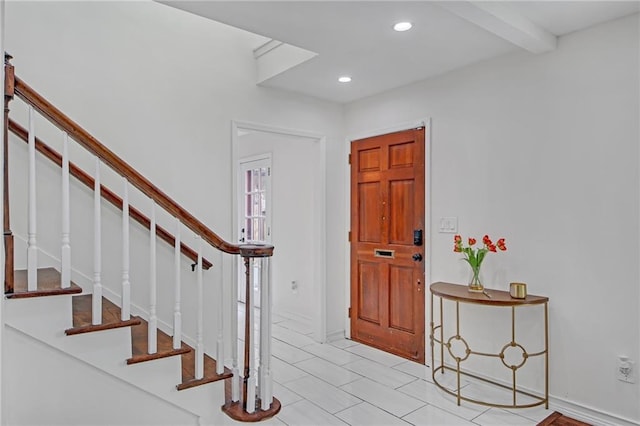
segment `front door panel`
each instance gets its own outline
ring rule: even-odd
[[[414,231],[424,232],[425,201],[424,170],[424,129],[420,128],[354,141],[351,146],[351,336],[356,340],[412,360],[424,363],[425,358],[424,295],[424,244],[414,245]]]

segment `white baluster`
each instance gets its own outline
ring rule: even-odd
[[[231,390],[231,398],[233,402],[238,402],[240,399],[240,372],[238,362],[238,320],[239,314],[238,291],[238,287],[243,282],[243,275],[238,272],[241,268],[237,267],[235,269],[237,276],[236,285],[232,286],[230,302],[232,307],[231,312],[233,317],[231,319],[231,347],[232,367]],[[244,258],[237,256],[238,262],[243,262]]]
[[[28,144],[29,166],[28,195],[28,237],[27,260],[27,281],[28,291],[37,291],[37,266],[38,250],[36,236],[36,159],[35,136],[35,112],[33,107],[29,107],[29,125]]]
[[[65,131],[63,135],[62,173],[62,228],[61,251],[61,288],[69,288],[71,280],[71,257],[70,234],[70,203],[69,170],[68,135]]]
[[[174,246],[175,283],[174,304],[174,322],[173,345],[173,349],[180,349],[182,344],[181,333],[182,324],[181,317],[181,273],[180,269],[181,263],[181,254],[180,250],[181,242],[180,238],[181,226],[180,220],[176,217],[175,245]]]
[[[247,391],[246,410],[249,414],[255,412],[256,387],[257,383],[256,378],[255,339],[255,306],[254,295],[255,295],[253,283],[254,277],[254,266],[255,258],[251,258],[249,263],[250,269],[250,289],[246,303],[246,307],[249,311],[249,343],[249,377],[247,383]]]
[[[130,262],[129,213],[129,206],[128,183],[127,179],[123,177],[123,195],[122,218],[122,287],[121,320],[127,322],[130,318],[130,276],[129,278]]]
[[[196,236],[198,250],[197,267],[197,319],[196,342],[195,367],[195,379],[202,379],[204,376],[204,350],[203,337],[204,315],[204,300],[203,281],[202,258],[202,241],[200,236]]]
[[[223,287],[221,282],[217,290],[216,294],[217,304],[217,318],[218,322],[217,343],[216,374],[222,374],[224,371],[224,315],[223,290]]]
[[[149,300],[150,306],[149,311],[148,334],[148,354],[155,354],[157,351],[157,282],[156,263],[156,224],[155,201],[152,201],[151,213],[150,234],[150,296]]]
[[[100,167],[100,159],[96,157],[95,165],[94,196],[94,276],[93,283],[92,306],[92,325],[98,325],[102,323],[102,296],[101,273],[101,212]]]
[[[260,328],[260,392],[261,406],[262,410],[268,410],[271,406],[273,398],[273,381],[271,373],[271,308],[272,304],[271,281],[271,270],[270,265],[271,261],[271,257],[261,258],[262,263],[261,272],[261,281],[260,285],[261,293]]]

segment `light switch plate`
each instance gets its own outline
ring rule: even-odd
[[[458,217],[440,217],[439,232],[442,233],[458,233]]]

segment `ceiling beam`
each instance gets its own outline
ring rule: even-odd
[[[257,84],[263,83],[267,80],[307,61],[317,56],[317,53],[272,39],[266,43],[254,50],[254,55],[257,72]]]
[[[254,52],[254,58],[257,59],[265,54],[266,54],[272,50],[279,47],[284,44],[284,43],[274,39],[271,39],[262,45],[255,49],[254,48],[253,54]]]
[[[511,9],[506,5],[496,2],[454,1],[442,1],[437,3],[445,9],[490,32],[532,53],[542,53],[554,50],[557,44],[557,36],[547,31]]]

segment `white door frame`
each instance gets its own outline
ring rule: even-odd
[[[315,290],[314,297],[317,302],[313,314],[314,340],[322,343],[326,341],[326,205],[326,137],[322,135],[305,131],[277,127],[263,124],[233,120],[231,124],[232,162],[232,203],[233,210],[232,215],[232,226],[234,242],[239,240],[237,219],[238,213],[235,198],[238,185],[237,179],[239,155],[239,150],[238,146],[240,142],[238,134],[239,130],[257,131],[309,139],[317,143],[319,153],[318,166],[314,171],[314,208],[317,213],[314,217],[313,228],[314,240],[309,242],[311,246],[309,252],[310,259],[313,263],[313,286]],[[231,303],[236,303],[237,289],[238,285],[237,274],[233,273],[231,294],[233,298]],[[237,333],[237,317],[232,315],[231,333]],[[277,257],[277,246],[273,255]]]
[[[345,138],[346,159],[351,151],[352,141],[420,127],[425,127],[425,222],[424,238],[425,250],[425,255],[424,259],[425,265],[425,339],[429,330],[428,299],[427,289],[431,282],[431,267],[432,263],[431,248],[431,151],[431,118],[427,118],[399,124],[389,127],[365,132]],[[351,180],[350,165],[345,160],[345,199],[344,203],[345,207],[344,215],[345,221],[345,236],[351,229],[350,217],[351,213]],[[347,308],[351,306],[351,295],[350,291],[351,283],[350,242],[345,237],[345,299]],[[344,315],[345,337],[351,338],[350,320],[347,309]],[[425,362],[429,358],[425,355]],[[424,348],[428,348],[428,343]]]
[[[269,173],[266,182],[265,196],[267,209],[266,220],[267,231],[265,235],[265,244],[271,244],[271,214],[272,194],[270,170],[272,166],[272,154],[269,152],[258,154],[238,159],[238,164],[241,168],[237,168],[238,176],[236,191],[236,202],[238,218],[236,218],[237,229],[236,230],[238,237],[236,241],[241,244],[239,232],[240,224],[238,221],[239,217],[242,216],[241,210],[245,205],[246,200],[242,174],[240,169],[243,169],[242,165],[253,163],[259,167],[268,167]],[[245,302],[245,293],[238,289],[238,301]],[[238,274],[242,275],[240,272],[244,266],[240,259],[238,259],[237,266]],[[260,300],[259,295],[254,293],[252,297],[254,297],[255,304],[259,306]]]

